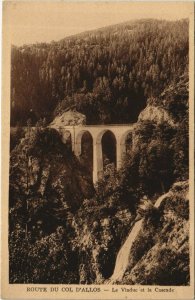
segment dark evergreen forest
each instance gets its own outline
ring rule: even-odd
[[[189,45],[188,32],[188,20],[172,21],[146,19],[124,23],[69,37],[57,42],[12,47],[11,80],[11,117],[9,199],[9,283],[70,284],[105,284],[112,277],[117,260],[117,256],[137,222],[143,220],[142,226],[137,234],[128,255],[129,259],[127,268],[122,279],[114,282],[118,284],[139,285],[190,285],[189,250],[189,203],[188,190],[189,168],[189,102],[188,49]],[[103,175],[94,185],[91,175],[93,167],[90,161],[93,151],[93,142],[86,133],[83,140],[82,156],[78,157],[72,152],[70,138],[65,143],[59,131],[47,125],[68,109],[71,116],[78,113],[71,108],[86,115],[87,124],[120,123],[135,123],[132,135],[126,141],[128,145],[121,169],[116,170],[113,157],[108,157],[107,149],[114,148],[106,133],[102,139],[102,147],[105,160]],[[154,205],[159,199],[163,200],[159,207]]]
[[[176,82],[181,75],[186,71],[188,64],[188,20],[182,20],[173,22],[160,20],[139,20],[108,27],[70,37],[57,42],[26,45],[19,47],[12,46],[11,79],[11,126],[20,125],[25,125],[29,117],[34,125],[41,118],[46,118],[47,122],[51,121],[54,116],[73,106],[79,111],[86,115],[88,124],[115,123],[129,123],[137,121],[137,116],[146,104],[146,99],[158,96],[170,84]]]

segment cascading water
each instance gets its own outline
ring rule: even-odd
[[[118,255],[117,256],[114,272],[112,276],[111,277],[111,282],[121,280],[127,268],[129,260],[129,256],[132,245],[132,244],[134,241],[141,228],[143,221],[143,219],[142,219],[137,222],[136,222],[131,231],[128,237],[123,245],[119,251]]]
[[[122,246],[117,256],[114,270],[113,274],[109,280],[108,279],[108,283],[112,284],[114,282],[122,280],[123,277],[126,270],[128,266],[129,260],[129,256],[131,251],[132,245],[136,238],[142,226],[143,220],[142,218],[141,220],[140,220],[136,222],[128,236],[128,237],[125,242]],[[154,205],[154,207],[158,208],[164,199],[168,197],[170,195],[170,191],[169,193],[164,194],[160,197],[157,200]]]

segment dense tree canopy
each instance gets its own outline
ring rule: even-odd
[[[9,265],[10,283],[94,283],[101,283],[112,275],[116,260],[117,253],[135,222],[143,218],[144,222],[141,230],[133,244],[133,251],[129,257],[129,269],[122,284],[189,285],[189,260],[188,229],[189,207],[188,203],[189,153],[189,93],[188,62],[188,21],[139,20],[81,34],[48,44],[25,45],[19,48],[12,46],[11,93],[11,123],[9,197]],[[93,186],[91,177],[93,169],[92,159],[93,151],[93,141],[90,135],[85,134],[82,143],[82,154],[78,159],[71,150],[71,139],[62,142],[59,132],[46,126],[57,115],[71,108],[75,108],[85,115],[88,124],[136,122],[133,132],[127,138],[126,156],[119,171],[115,167],[116,152],[107,134],[102,139],[104,170],[102,178]],[[163,194],[168,192],[171,187],[171,193],[164,204],[158,209],[152,204]],[[129,272],[134,270],[134,265],[138,269],[136,282]]]
[[[18,121],[23,126],[29,117],[34,122],[45,116],[48,122],[57,114],[75,104],[77,110],[87,115],[87,123],[124,123],[135,122],[140,111],[145,107],[146,99],[152,96],[157,96],[172,82],[176,81],[186,70],[188,63],[188,20],[177,21],[139,20],[105,28],[67,38],[58,42],[36,44],[19,47],[12,46],[11,89],[11,123],[14,127]]]

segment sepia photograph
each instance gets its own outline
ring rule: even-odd
[[[12,298],[17,297],[11,290],[25,288],[18,298],[25,296],[40,298],[63,297],[70,296],[75,299],[83,297],[90,299],[106,298],[130,299],[134,298],[145,299],[153,292],[152,299],[167,298],[178,299],[185,294],[188,299],[193,299],[194,278],[193,269],[194,226],[193,167],[193,130],[194,126],[193,105],[193,29],[194,8],[192,2],[118,2],[4,1],[3,6],[3,54],[5,58],[5,85],[3,89],[3,118],[4,152],[5,181],[3,197],[4,254],[5,262],[2,268],[4,273],[5,294]],[[34,295],[40,285],[43,289]],[[180,287],[180,297],[176,290]]]

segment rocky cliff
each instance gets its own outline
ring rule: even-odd
[[[190,281],[189,272],[189,210],[188,187],[188,182],[177,182],[163,198],[156,210],[145,208],[144,214],[136,235],[132,236],[134,226],[129,235],[129,241],[128,256],[129,258],[126,265],[126,269],[115,283],[122,284],[171,285],[188,285]],[[124,260],[116,262],[120,265]],[[125,248],[125,244],[124,244],[121,249]],[[112,284],[115,277],[113,275]],[[120,266],[117,267],[120,271]]]
[[[23,198],[27,198],[29,208],[36,209],[47,215],[50,206],[51,210],[49,213],[51,219],[50,220],[58,218],[54,211],[58,209],[62,212],[68,210],[73,211],[79,208],[85,198],[89,198],[95,193],[91,179],[81,166],[68,147],[61,140],[60,136],[56,130],[48,128],[31,129],[15,148],[11,151],[10,164],[10,205],[15,207],[16,201],[20,207]]]
[[[158,99],[149,99],[146,108],[141,112],[133,134],[133,147],[127,154],[122,169],[117,172],[111,163],[106,166],[103,177],[94,188],[91,178],[86,170],[73,154],[67,143],[63,143],[57,130],[58,126],[84,124],[83,114],[66,112],[56,118],[51,124],[51,128],[37,127],[33,129],[29,127],[25,135],[20,135],[20,141],[15,144],[10,156],[10,269],[10,283],[82,283],[87,284],[98,283],[177,285],[188,285],[190,280],[189,273],[189,210],[188,187],[188,114],[187,86],[186,77],[184,76],[179,79],[177,84],[172,83],[162,94]],[[155,202],[163,199],[159,207],[155,207]],[[120,253],[125,254],[125,259],[118,259]]]
[[[166,122],[171,126],[173,127],[175,126],[174,122],[172,118],[165,109],[161,108],[162,107],[158,107],[149,104],[140,114],[138,118],[138,122],[150,121],[155,123],[158,124],[158,125],[163,123]]]
[[[79,282],[85,284],[93,283],[104,284],[128,284],[132,285],[136,284],[147,285],[188,285],[190,281],[189,264],[189,213],[188,182],[176,182],[167,193],[162,195],[156,199],[144,201],[137,212],[137,217],[130,213],[127,209],[120,207],[114,209],[107,204],[101,205],[94,201],[84,202],[82,206],[74,217],[72,223],[72,227],[75,232],[75,239],[72,240],[72,247],[78,251],[79,263]]]
[[[64,112],[61,114],[56,116],[52,122],[51,121],[50,127],[53,128],[58,129],[65,126],[86,125],[86,116],[74,110],[69,110],[65,112]]]

